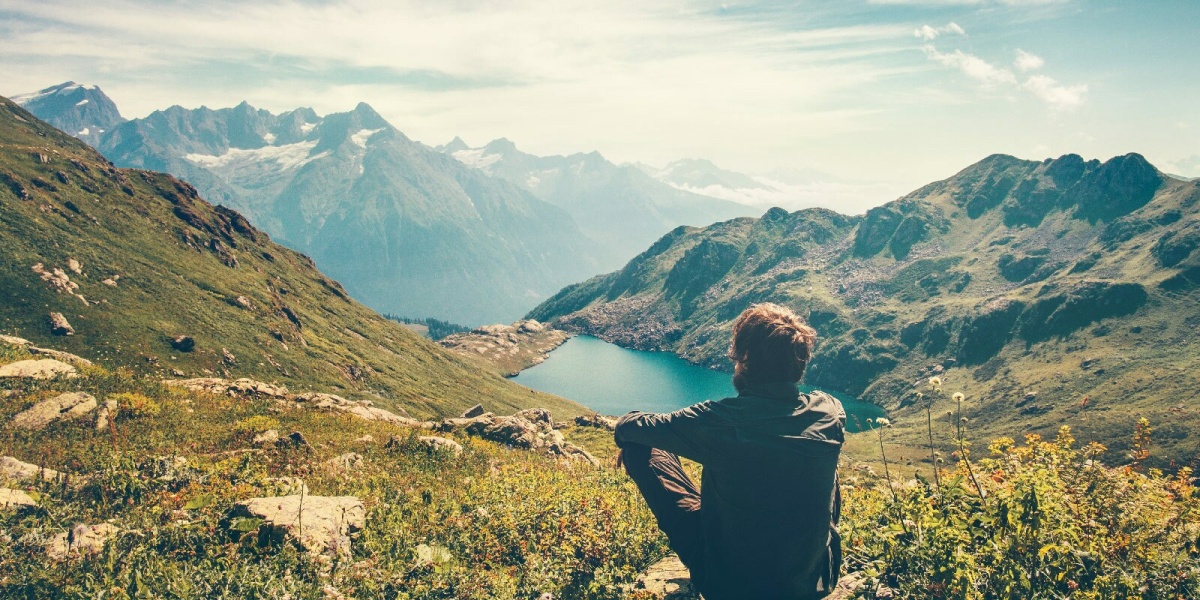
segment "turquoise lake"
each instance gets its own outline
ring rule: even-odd
[[[602,414],[620,415],[632,410],[655,412],[670,412],[706,400],[719,399],[736,395],[729,373],[716,371],[692,364],[670,353],[629,350],[590,336],[575,336],[550,354],[550,358],[541,364],[522,371],[513,381],[525,386],[571,399]],[[848,415],[847,430],[860,431],[866,419],[884,416],[883,409],[832,390],[824,389],[841,401]],[[816,388],[801,386],[807,392]]]

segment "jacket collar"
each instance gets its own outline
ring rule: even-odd
[[[751,396],[776,399],[796,399],[799,394],[799,386],[795,383],[782,381],[760,383],[750,386],[740,393],[739,396]]]

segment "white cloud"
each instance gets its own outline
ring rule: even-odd
[[[950,22],[945,26],[936,28],[926,24],[914,31],[914,36],[925,41],[931,41],[944,34],[954,34],[962,36],[966,36],[965,30],[955,22]]]
[[[991,87],[1003,84],[1017,84],[1016,76],[1010,70],[998,67],[974,55],[957,50],[948,53],[940,52],[933,45],[928,45],[924,48],[928,58],[942,65],[957,69],[969,77],[987,86]]]
[[[1017,48],[1014,65],[1017,70],[1023,72],[1037,70],[1044,66],[1044,59],[1036,55]]]
[[[1052,78],[1042,75],[1034,75],[1027,79],[1022,88],[1028,91],[1051,107],[1060,110],[1076,108],[1082,104],[1088,89],[1087,85],[1064,86]]]

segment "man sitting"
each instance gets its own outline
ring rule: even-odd
[[[730,356],[734,363],[736,397],[704,402],[667,414],[632,412],[619,419],[614,436],[628,475],[634,480],[680,560],[689,568],[694,586],[708,600],[822,598],[836,586],[841,564],[840,539],[835,528],[841,507],[836,468],[844,437],[845,413],[839,401],[823,392],[799,393],[798,384],[812,355],[816,332],[785,306],[758,303],[741,314],[734,325]],[[681,455],[703,465],[702,486],[698,489],[682,469]]]

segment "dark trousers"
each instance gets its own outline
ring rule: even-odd
[[[691,573],[693,581],[698,581],[702,578],[703,564],[703,543],[700,519],[701,503],[700,490],[684,472],[678,456],[662,450],[636,444],[626,444],[623,448],[623,461],[626,472],[635,483],[658,522],[658,526],[668,538],[670,546]]]

